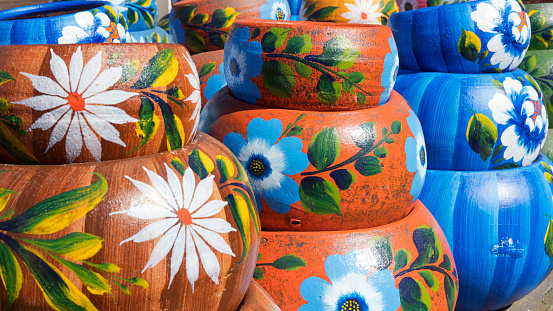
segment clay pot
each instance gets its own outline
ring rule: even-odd
[[[402,94],[420,119],[428,149],[428,168],[438,170],[467,170],[478,171],[494,169],[502,169],[529,165],[537,158],[546,138],[548,125],[547,113],[537,84],[525,71],[518,70],[513,72],[481,75],[477,74],[420,73],[399,76],[395,88],[398,93]]]
[[[193,139],[199,119],[200,104],[199,83],[195,68],[186,49],[179,45],[159,44],[87,44],[81,45],[0,46],[0,99],[0,163],[49,164],[58,164],[130,158],[180,148]]]
[[[229,29],[236,19],[254,19],[283,20],[290,20],[290,8],[287,0],[269,0],[265,1],[239,0],[185,0],[174,4],[169,17],[169,22],[170,32],[173,37],[174,42],[182,44],[192,53],[197,53],[215,50],[223,49]]]
[[[299,20],[299,14],[303,0],[288,0],[289,5],[290,9],[291,16],[290,20],[297,21]]]
[[[436,218],[443,230],[453,252],[458,269],[460,283],[457,310],[496,310],[509,305],[521,298],[537,287],[550,271],[553,257],[553,222],[549,215],[553,215],[552,188],[553,163],[544,156],[540,156],[535,163],[527,167],[496,171],[474,172],[464,172],[429,170],[420,198]]]
[[[317,112],[267,108],[244,103],[234,99],[225,86],[207,104],[202,115],[201,128],[214,137],[225,143],[243,164],[251,182],[261,211],[260,216],[264,230],[286,230],[301,231],[342,230],[374,227],[402,219],[410,212],[424,181],[426,166],[424,139],[418,118],[399,94],[393,91],[389,103],[382,107],[348,112]]]
[[[174,43],[169,33],[162,28],[157,26],[152,29],[150,29],[139,31],[134,31],[130,32],[131,42],[136,43],[136,42],[141,43],[151,43],[149,42],[158,43]]]
[[[256,281],[252,281],[240,306],[237,310],[242,311],[279,311],[281,310],[270,296]]]
[[[34,166],[0,165],[0,184],[2,199],[1,244],[3,273],[13,276],[8,285],[8,295],[0,295],[0,302],[4,307],[12,304],[13,310],[46,309],[61,309],[112,310],[116,309],[161,310],[236,310],[243,298],[254,271],[259,245],[259,224],[252,193],[241,167],[226,146],[200,132],[196,139],[178,150],[124,160],[56,166]],[[15,281],[22,286],[20,297]]]
[[[549,3],[542,3],[540,4],[527,4],[525,7],[530,18],[532,34],[529,50],[536,50],[553,49],[553,36],[552,32],[553,26],[553,4]]]
[[[547,112],[548,118],[553,121],[553,50],[533,50],[527,52],[525,58],[519,67],[529,73],[535,80],[539,86],[543,94],[543,99]],[[549,127],[553,126],[553,122],[550,122]]]
[[[389,28],[377,25],[354,25],[334,23],[294,22],[280,22],[276,28],[274,22],[257,20],[239,20],[234,23],[229,32],[229,39],[225,48],[225,74],[227,82],[235,97],[249,103],[279,108],[322,111],[354,110],[378,106],[387,102],[394,84],[398,67],[397,50]]]
[[[202,108],[206,104],[209,99],[218,91],[222,88],[227,85],[224,73],[224,67],[223,60],[224,50],[216,50],[218,51],[213,51],[196,54],[191,57],[196,66],[197,72],[199,73],[200,83],[200,88],[202,99]]]
[[[530,19],[521,4],[515,1],[501,0],[492,2],[491,0],[481,0],[442,6],[432,7],[392,14],[388,24],[391,28],[399,50],[400,67],[409,70],[433,72],[468,73],[491,73],[501,71],[512,71],[516,69],[522,60],[530,42]],[[437,32],[437,25],[441,26]]]
[[[77,1],[73,2],[64,2],[26,6],[0,11],[0,34],[0,45],[46,44],[100,43],[104,42],[113,43],[130,42],[125,25],[125,18],[107,1]]]
[[[319,311],[324,310],[350,310],[343,307],[352,306],[352,310],[453,310],[457,299],[458,284],[457,273],[453,257],[443,233],[438,224],[423,204],[418,200],[412,212],[402,220],[371,229],[361,229],[352,231],[318,232],[277,232],[263,231],[256,270],[254,277],[283,310]]]
[[[359,24],[380,24],[385,25],[392,13],[398,12],[398,8],[395,0],[385,0],[383,1],[377,0],[303,0],[300,12],[300,20],[327,22],[352,23]]]

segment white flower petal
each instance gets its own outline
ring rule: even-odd
[[[95,79],[98,75],[100,71],[102,62],[102,52],[100,51],[87,63],[82,71],[82,73],[78,87],[77,92],[78,94],[82,94],[90,85]]]
[[[66,133],[68,129],[72,119],[73,114],[73,110],[68,110],[68,111],[59,121],[53,129],[50,135],[50,137],[48,145],[45,151],[46,152],[54,145],[58,142],[62,140]]]
[[[525,155],[522,162],[522,166],[527,166],[531,164],[539,155],[541,150],[538,148],[535,149],[531,152],[533,153],[527,154]]]
[[[135,180],[128,176],[124,176],[134,184],[134,185],[140,192],[154,203],[161,204],[166,203],[165,199],[161,196],[155,188],[147,184],[137,180]],[[170,210],[169,205],[166,210]]]
[[[69,129],[67,132],[65,146],[68,163],[73,163],[76,158],[80,155],[82,149],[83,143],[79,122],[79,113],[77,112],[73,118],[70,125]]]
[[[186,226],[182,226],[176,239],[173,247],[171,257],[170,272],[170,276],[169,287],[170,287],[175,276],[179,271],[183,261],[185,253],[186,241],[186,230],[187,232]]]
[[[148,268],[152,268],[156,266],[161,260],[165,258],[173,246],[177,237],[181,225],[178,225],[173,227],[163,235],[163,237],[158,241],[156,245],[152,251],[149,259],[147,263],[142,272],[142,273]]]
[[[192,292],[194,292],[194,283],[198,280],[199,274],[199,259],[196,250],[193,238],[192,237],[190,226],[186,226],[187,230],[186,237],[186,271],[188,280],[192,287]]]
[[[94,22],[94,17],[92,13],[88,11],[84,11],[75,14],[75,19],[78,25],[82,28],[87,28],[93,26]]]
[[[80,45],[72,56],[70,63],[69,69],[70,87],[71,85],[70,91],[72,92],[76,92],[81,76],[83,68],[83,57],[82,53]]]
[[[134,235],[120,243],[121,245],[129,241],[134,241],[135,243],[139,243],[151,240],[153,240],[162,235],[168,230],[176,224],[180,220],[177,218],[165,218],[167,219],[160,220],[149,225],[144,228]]]
[[[60,106],[68,104],[68,100],[65,98],[61,98],[56,96],[44,95],[28,98],[23,100],[14,102],[14,104],[21,104],[31,108],[38,111],[43,111],[59,107]],[[69,105],[66,106],[69,107]]]
[[[90,128],[83,117],[80,117],[79,120],[82,132],[83,139],[88,150],[96,161],[99,162],[101,161],[101,154],[102,150],[100,141],[94,132]]]
[[[85,99],[92,96],[104,91],[111,87],[121,78],[122,74],[122,67],[113,67],[115,68],[110,68],[104,71],[94,80],[90,86],[81,96]]]
[[[192,222],[197,225],[201,226],[209,230],[219,233],[227,233],[231,232],[236,231],[228,222],[223,219],[218,218],[200,219],[194,219],[193,217]]]
[[[505,125],[512,117],[512,113],[514,113],[514,106],[510,99],[504,95],[499,93],[495,93],[493,97],[488,104],[489,109],[492,111],[492,115],[495,121],[499,124]]]
[[[34,122],[29,129],[30,130],[28,131],[33,130],[38,128],[42,130],[46,130],[52,127],[70,108],[68,105],[66,105],[45,113]]]
[[[524,146],[520,146],[518,142],[519,138],[516,132],[516,125],[512,125],[507,127],[502,134],[501,139],[502,144],[506,147],[504,154],[504,159],[509,159],[513,158],[513,161],[516,162],[520,161],[526,154],[526,150]]]
[[[82,111],[82,113],[93,130],[104,139],[109,141],[120,145],[126,148],[126,144],[119,138],[120,134],[115,127],[108,122],[98,117],[97,116],[86,111]]]
[[[165,163],[164,164],[166,169],[167,175],[167,180],[169,185],[171,189],[171,192],[177,204],[177,210],[183,208],[183,193],[181,183],[178,177],[174,171]]]
[[[213,180],[215,176],[211,175],[201,180],[198,184],[195,191],[194,196],[190,205],[189,211],[191,214],[199,208],[204,205],[206,201],[210,198],[213,191]]]
[[[58,44],[73,44],[77,43],[88,36],[86,32],[81,28],[74,26],[67,26],[62,29],[62,35],[63,36],[58,39]]]
[[[194,239],[195,245],[198,251],[200,259],[205,271],[210,278],[217,284],[220,284],[218,279],[220,271],[220,266],[217,258],[213,252],[198,235],[195,231],[191,229],[190,231]]]
[[[109,90],[111,91],[106,91],[95,95],[88,98],[84,101],[88,104],[96,104],[111,105],[115,105],[135,96],[139,95],[139,93],[122,91],[120,90]]]
[[[209,245],[218,251],[222,253],[230,255],[234,257],[235,255],[230,247],[221,235],[210,230],[192,224],[191,226],[195,232],[201,236]],[[250,233],[245,233],[248,234]]]
[[[39,92],[49,95],[59,96],[60,97],[67,98],[68,94],[58,83],[51,79],[47,77],[35,75],[28,73],[21,72],[21,74],[25,76],[30,79],[34,88]]]
[[[90,105],[86,105],[86,111],[92,113],[98,117],[110,123],[118,124],[122,124],[139,121],[138,120],[129,116],[125,111],[121,109],[116,107],[106,106]]]
[[[156,190],[164,199],[164,201],[172,207],[175,212],[179,209],[176,202],[170,187],[166,181],[160,176],[144,167],[143,168],[147,174],[150,180],[151,184]],[[156,203],[161,203],[160,201]]]
[[[131,217],[139,219],[150,220],[152,219],[177,217],[176,213],[173,213],[163,206],[151,204],[140,204],[142,205],[137,205],[130,208],[126,210],[115,212],[110,213],[110,215],[119,214],[125,214]]]
[[[187,209],[189,209],[194,194],[195,186],[195,179],[194,174],[191,168],[189,166],[185,171],[182,182],[183,194],[183,207]]]
[[[56,80],[64,90],[69,93],[70,91],[69,78],[69,74],[68,69],[64,61],[59,56],[55,54],[54,50],[52,48],[50,49],[52,57],[50,61],[50,68]]]
[[[209,217],[214,215],[218,213],[227,205],[227,201],[217,200],[212,200],[204,205],[191,216],[194,218],[200,218]]]
[[[478,4],[476,11],[471,12],[471,19],[476,22],[477,26],[481,31],[490,33],[494,33],[497,31],[493,30],[502,23],[502,19],[500,14],[496,7],[485,2]]]

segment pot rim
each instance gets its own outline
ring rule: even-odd
[[[69,16],[77,13],[63,14],[51,17],[27,17],[30,15],[44,13],[57,13],[65,11],[76,10],[86,11],[107,5],[111,7],[114,5],[110,2],[101,0],[96,0],[92,1],[66,1],[31,5],[0,11],[0,23],[5,22],[12,22],[20,18],[26,18],[35,20],[46,19]]]
[[[390,33],[390,36],[392,36],[390,29],[390,27],[382,25],[374,24],[363,24],[341,23],[320,22],[306,21],[289,21],[281,20],[277,21],[273,20],[257,19],[236,19],[236,20],[231,27],[237,27],[241,25],[248,26],[254,25],[269,26],[296,26],[295,28],[301,28],[297,26],[308,26],[310,26],[306,28],[311,28],[318,29],[323,28],[327,30],[332,29],[352,29],[357,30],[360,32],[364,29],[378,29],[386,31],[386,27]],[[196,0],[186,0],[189,1],[198,1]]]

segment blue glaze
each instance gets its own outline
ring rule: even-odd
[[[528,165],[536,159],[545,141],[548,123],[546,110],[534,80],[524,71],[518,70],[513,72],[483,75],[438,73],[417,73],[398,76],[394,89],[404,97],[418,116],[423,129],[428,155],[428,169],[443,170],[471,170],[478,171]],[[495,142],[491,141],[486,151],[479,145],[486,140],[476,140],[472,135],[470,141],[466,134],[470,124],[476,126],[474,113],[478,113],[478,120],[485,123],[488,130],[494,128],[497,132]],[[489,132],[483,131],[482,136]]]
[[[549,174],[553,163],[542,154],[535,163],[527,167],[496,171],[472,172],[428,170],[425,183],[419,198],[427,207],[439,223],[447,239],[454,256],[459,276],[460,287],[456,310],[495,310],[509,305],[523,297],[539,285],[550,269],[551,260],[545,252],[544,241],[550,220],[547,215],[553,215],[553,185],[548,182],[545,176]]]
[[[298,16],[299,18],[299,13],[303,0],[288,0],[289,5],[292,16]],[[295,20],[299,20],[297,19],[292,19]]]
[[[152,29],[145,30],[141,31],[136,31],[130,32],[131,42],[136,43],[149,43],[153,42],[160,43],[173,43],[172,37],[162,28],[157,26]]]
[[[480,73],[515,70],[522,61],[530,42],[530,20],[521,3],[515,0],[481,0],[442,6],[431,7],[392,14],[388,23],[391,28],[398,47],[400,59],[400,68],[411,70],[428,72],[432,71],[458,73]],[[467,39],[462,41],[464,34]]]

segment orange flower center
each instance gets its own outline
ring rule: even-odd
[[[531,117],[531,118],[535,123],[536,118],[541,115],[542,111],[542,106],[540,101],[539,100],[537,101],[531,100],[532,103],[534,107],[534,113]]]
[[[362,20],[364,20],[368,18],[367,14],[364,12],[362,12],[361,17]]]
[[[110,35],[110,36],[107,40],[107,42],[112,43],[113,43],[114,40],[120,39],[120,35],[119,35],[117,27],[114,22],[110,22],[110,26],[106,28],[106,31],[108,31]]]
[[[177,215],[182,223],[185,225],[191,225],[192,223],[192,217],[189,211],[185,208],[181,208],[181,209],[177,211]]]
[[[526,19],[526,15],[525,11],[521,11],[519,14],[519,18],[521,19],[521,23],[517,26],[519,32],[522,32],[522,30],[524,26],[528,26]]]
[[[67,101],[68,99],[68,103],[73,110],[77,111],[81,111],[85,109],[85,102],[81,95],[77,93],[70,93],[68,96]]]

